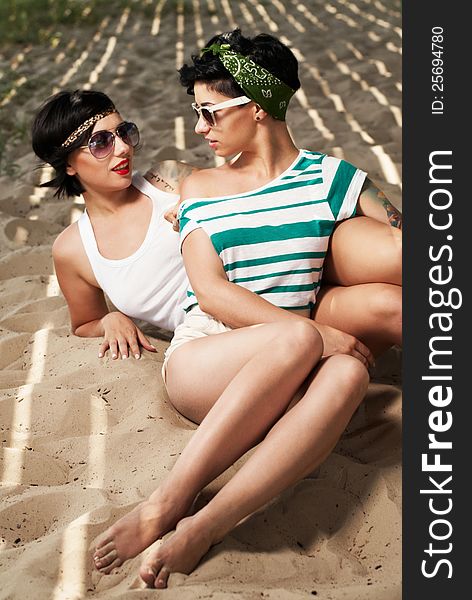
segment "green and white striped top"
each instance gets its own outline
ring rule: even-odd
[[[280,307],[288,309],[304,309],[313,307],[320,284],[322,266],[327,252],[329,240],[336,222],[353,216],[366,174],[345,161],[317,152],[302,150],[291,166],[274,180],[257,189],[234,195],[206,198],[191,198],[183,202],[179,211],[181,242],[195,229],[202,228],[208,235],[223,264],[229,281],[241,285]],[[187,311],[198,302],[193,291],[190,287],[184,307]]]

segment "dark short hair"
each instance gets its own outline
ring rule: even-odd
[[[67,159],[69,154],[81,146],[86,144],[90,136],[93,126],[86,130],[73,142],[65,148],[61,146],[69,136],[88,119],[102,112],[115,108],[113,103],[107,95],[101,92],[84,90],[77,90],[73,91],[62,91],[48,98],[37,112],[32,124],[32,144],[35,154],[43,161],[50,164],[55,170],[55,179],[40,185],[47,187],[55,187],[56,191],[54,195],[58,197],[70,197],[79,195],[85,191],[78,178],[67,174]]]
[[[298,63],[292,51],[284,44],[274,36],[262,33],[250,38],[243,36],[239,28],[229,32],[216,35],[207,42],[206,47],[214,43],[223,43],[230,44],[231,49],[249,58],[266,69],[296,91],[301,85],[298,76]],[[229,97],[237,97],[245,94],[233,77],[222,64],[218,57],[211,52],[207,52],[202,55],[192,55],[192,65],[185,64],[179,69],[180,83],[187,88],[187,94],[194,95],[194,82],[204,82],[212,89]]]

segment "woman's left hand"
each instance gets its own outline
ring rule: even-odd
[[[131,352],[137,360],[141,355],[140,346],[149,351],[156,352],[156,348],[152,345],[143,333],[129,317],[118,311],[113,311],[104,316],[100,321],[103,329],[103,341],[100,346],[98,355],[101,359],[109,348],[113,359],[117,359],[121,354],[121,358],[128,358]]]

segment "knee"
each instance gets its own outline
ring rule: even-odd
[[[347,359],[343,367],[347,381],[353,386],[361,390],[365,390],[367,388],[369,381],[369,374],[367,369],[361,361],[352,356],[346,356],[342,358]]]
[[[293,353],[298,357],[305,359],[310,359],[316,362],[320,359],[323,352],[323,344],[321,336],[317,329],[307,321],[300,320],[291,322],[284,323],[285,329],[286,342],[288,343],[286,347],[290,347]]]
[[[335,362],[336,371],[339,373],[340,380],[343,384],[349,393],[346,397],[353,398],[357,403],[363,398],[367,389],[369,382],[369,374],[363,363],[355,357],[348,355],[336,355],[329,358],[328,360]]]
[[[380,327],[390,324],[395,323],[401,324],[402,318],[402,287],[390,284],[378,284],[375,290],[370,296],[368,302],[368,309],[371,316],[379,323]]]

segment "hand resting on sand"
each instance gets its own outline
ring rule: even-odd
[[[98,355],[101,359],[109,348],[112,358],[116,359],[120,354],[122,359],[128,357],[130,352],[138,360],[141,355],[140,345],[145,349],[155,353],[157,349],[153,346],[142,332],[129,317],[117,311],[106,314],[100,321],[103,328],[103,335],[104,339],[100,346]]]

